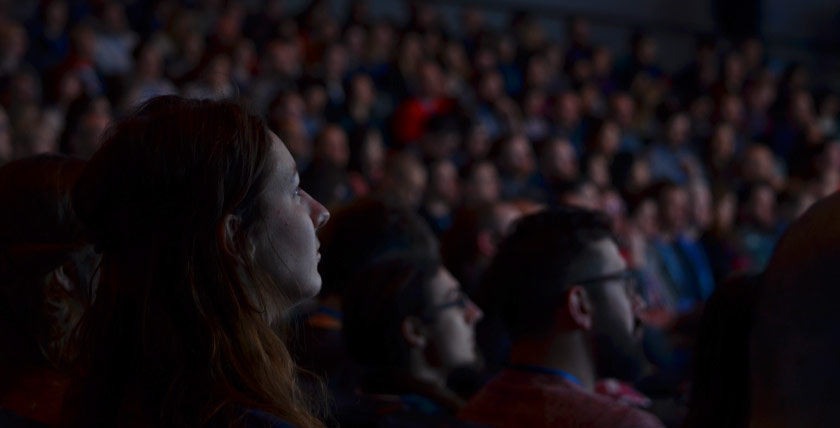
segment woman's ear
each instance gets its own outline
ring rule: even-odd
[[[222,228],[221,245],[222,249],[228,256],[240,259],[242,256],[238,248],[237,243],[244,238],[240,235],[244,233],[241,226],[242,222],[240,216],[233,214],[227,214],[224,219]]]
[[[427,337],[426,330],[422,322],[419,318],[412,316],[404,318],[401,324],[401,333],[404,339],[411,348],[425,348],[427,341]]]

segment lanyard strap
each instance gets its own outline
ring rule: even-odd
[[[541,366],[524,364],[509,365],[509,369],[534,373],[548,374],[562,377],[563,378],[582,387],[583,385],[579,379],[566,371]]]

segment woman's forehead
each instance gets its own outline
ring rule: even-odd
[[[272,141],[272,151],[275,158],[277,173],[284,180],[292,181],[297,173],[296,162],[280,138],[273,132],[269,131],[270,140]]]

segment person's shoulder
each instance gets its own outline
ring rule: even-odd
[[[277,416],[262,410],[256,409],[248,409],[245,413],[244,422],[244,426],[248,428],[296,428],[295,426]]]
[[[490,423],[505,426],[569,426],[659,428],[663,425],[654,416],[609,397],[589,392],[564,379],[537,374],[518,373],[507,371],[490,381],[459,413],[459,418],[484,423]]]

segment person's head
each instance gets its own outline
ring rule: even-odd
[[[604,190],[608,189],[612,182],[610,174],[609,161],[603,154],[597,153],[590,153],[583,161],[583,170],[585,179],[596,185],[600,190]]]
[[[561,125],[567,127],[576,126],[579,122],[581,118],[581,100],[578,94],[572,91],[566,91],[559,95],[556,101],[555,112],[557,119]]]
[[[426,132],[420,140],[418,145],[423,157],[426,161],[443,160],[451,157],[460,144],[461,138],[461,133],[459,121],[456,117],[447,115],[437,115],[430,118],[426,124]]]
[[[551,343],[559,337],[576,338],[569,343],[584,349],[569,349],[565,352],[584,352],[590,359],[598,377],[634,378],[639,374],[642,361],[640,347],[640,324],[635,314],[642,303],[633,289],[626,265],[612,236],[608,220],[603,214],[575,207],[562,207],[523,217],[518,221],[511,235],[502,242],[485,277],[487,281],[482,286],[488,302],[487,309],[495,311],[505,323],[515,350],[519,343]]]
[[[713,225],[717,233],[725,234],[731,231],[734,227],[737,214],[738,202],[734,191],[726,183],[722,183],[712,187],[712,199],[714,220]]]
[[[473,292],[469,287],[473,287],[496,252],[499,242],[508,235],[512,224],[523,214],[513,204],[493,201],[463,207],[456,213],[452,225],[442,238],[441,245],[441,253],[445,265],[466,288],[468,292]]]
[[[52,155],[43,155],[14,161],[0,168],[0,197],[4,202],[4,208],[0,212],[0,246],[3,256],[0,260],[0,310],[4,315],[0,321],[0,337],[6,347],[0,359],[0,397],[17,377],[31,368],[68,369],[74,360],[73,354],[67,346],[70,334],[90,301],[88,284],[92,277],[96,257],[71,206],[70,194],[73,184],[85,165],[84,161]]]
[[[350,157],[348,139],[345,130],[336,124],[329,124],[324,127],[315,142],[314,153],[315,158],[327,162],[336,167],[343,169],[347,167]]]
[[[635,117],[636,107],[635,101],[631,95],[625,92],[617,92],[610,96],[610,115],[621,127],[626,128],[631,126]]]
[[[373,127],[359,130],[350,136],[350,155],[348,163],[348,170],[355,171],[362,173],[369,180],[371,185],[375,187],[381,179],[384,172],[386,154],[385,147],[381,131]]]
[[[690,135],[690,118],[684,113],[677,113],[670,117],[667,123],[665,138],[668,144],[677,147],[682,146],[687,143],[687,141]]]
[[[736,150],[736,145],[734,129],[727,123],[723,122],[715,126],[709,141],[709,156],[712,162],[718,164],[726,164],[734,158]]]
[[[719,120],[735,125],[739,125],[743,122],[745,114],[743,101],[740,95],[730,93],[723,96],[719,102],[718,107],[718,114]]]
[[[374,104],[376,97],[376,88],[372,78],[368,73],[357,73],[352,76],[348,83],[348,102],[352,104],[364,106],[371,106]]]
[[[759,182],[750,185],[741,191],[741,200],[739,205],[742,207],[742,220],[763,228],[772,229],[776,226],[776,220],[777,194],[773,187],[767,183]]]
[[[644,192],[631,199],[628,208],[628,217],[631,224],[644,238],[649,239],[656,237],[659,230],[658,208],[656,200],[652,192]]]
[[[431,200],[441,201],[453,207],[458,203],[461,195],[461,191],[459,185],[459,179],[457,169],[452,161],[448,160],[440,160],[433,163],[429,166],[429,185],[427,191],[427,198]]]
[[[576,179],[579,174],[579,169],[577,153],[572,145],[567,139],[557,138],[552,138],[545,142],[541,149],[540,165],[541,173],[550,180],[571,181]]]
[[[647,159],[643,156],[625,152],[617,154],[610,167],[610,176],[614,187],[625,193],[637,194],[647,188],[651,183],[651,174]]]
[[[432,61],[424,61],[419,66],[419,82],[418,95],[423,98],[437,98],[445,95],[446,90],[440,65],[436,62]]]
[[[536,163],[533,149],[528,139],[523,135],[514,135],[498,141],[496,149],[497,153],[496,160],[500,171],[503,175],[507,175],[519,178],[527,177],[534,173]]]
[[[411,209],[415,209],[419,207],[426,189],[428,177],[427,171],[421,162],[415,157],[407,153],[398,153],[389,157],[386,162],[382,190],[386,197],[391,198],[398,204]]]
[[[658,47],[656,41],[649,35],[642,32],[637,32],[632,37],[631,43],[634,57],[641,65],[651,65],[656,59]]]
[[[691,216],[689,195],[685,187],[676,184],[671,182],[663,182],[656,185],[655,191],[657,198],[660,226],[663,232],[674,234],[679,234],[685,232],[690,222]]]
[[[589,149],[594,152],[599,153],[611,159],[619,151],[620,147],[621,137],[620,128],[617,122],[610,120],[602,120],[594,129],[589,144]]]
[[[775,158],[772,151],[766,146],[761,144],[753,144],[745,150],[742,161],[740,175],[745,182],[771,181],[775,178],[776,172]]]
[[[601,196],[598,185],[586,179],[579,178],[571,181],[561,182],[556,185],[557,199],[562,204],[593,210],[599,210],[601,206]]]
[[[395,254],[370,266],[354,278],[343,294],[343,332],[348,349],[354,358],[368,368],[403,373],[422,381],[436,383],[443,381],[452,370],[477,363],[478,358],[474,334],[475,326],[482,317],[482,312],[462,291],[459,284],[435,255],[402,252]]]
[[[293,159],[280,140],[259,119],[234,103],[166,96],[154,98],[107,131],[101,149],[93,156],[77,182],[73,195],[74,208],[103,256],[94,302],[80,326],[80,345],[85,357],[82,367],[86,374],[77,407],[82,416],[104,424],[114,423],[124,405],[140,405],[141,418],[152,424],[189,424],[210,420],[228,421],[240,416],[242,407],[262,409],[302,425],[318,425],[301,400],[294,381],[294,366],[283,343],[271,327],[281,326],[287,309],[320,291],[317,230],[330,216],[324,207],[298,187],[299,179]]]
[[[750,338],[750,427],[828,426],[837,425],[837,416],[833,410],[838,397],[833,385],[840,381],[840,374],[836,369],[836,355],[840,354],[840,312],[836,311],[840,292],[836,280],[840,266],[840,230],[837,219],[840,208],[840,195],[835,194],[815,204],[789,228],[779,241],[765,271],[755,305]]]
[[[372,263],[395,252],[406,251],[414,251],[433,255],[438,253],[438,245],[432,232],[424,220],[404,207],[374,198],[365,197],[356,200],[336,210],[330,221],[319,233],[322,257],[320,269],[324,284],[320,296],[340,296],[344,287],[360,272]]]
[[[698,231],[702,232],[710,228],[713,224],[714,220],[714,216],[712,194],[708,184],[702,181],[694,181],[688,187],[688,192],[690,208],[690,222]]]
[[[478,204],[498,201],[500,197],[500,188],[498,172],[494,164],[489,161],[479,161],[469,165],[462,170],[462,177],[465,187],[464,197],[467,204]]]

